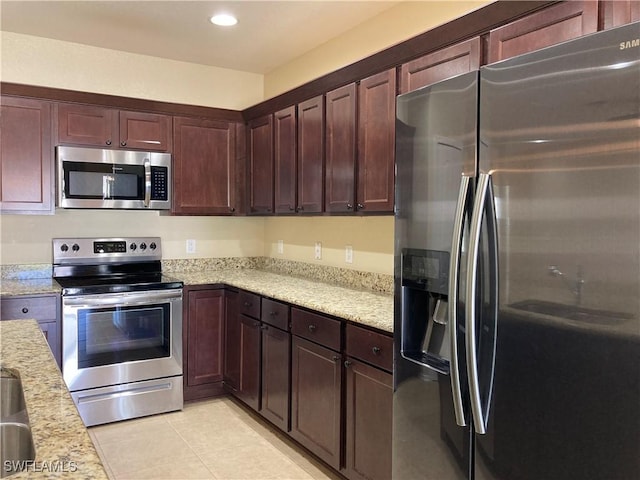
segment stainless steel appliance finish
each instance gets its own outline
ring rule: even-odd
[[[89,208],[166,210],[171,208],[171,155],[167,153],[102,149],[60,146],[56,148],[57,168],[57,206],[63,208]]]
[[[182,283],[161,274],[161,243],[158,237],[75,239],[53,239],[54,259],[54,277],[62,287],[63,376],[82,418],[87,426],[179,409],[183,407],[182,381]]]
[[[636,23],[581,38],[506,61],[398,97],[395,262],[395,326],[393,478],[523,480],[640,478],[640,233],[640,47],[640,23]]]

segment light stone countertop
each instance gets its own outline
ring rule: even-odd
[[[60,285],[52,278],[21,279],[0,279],[0,296],[9,296],[28,295],[60,293],[61,289]]]
[[[391,333],[393,329],[393,296],[329,284],[315,280],[251,269],[233,269],[229,270],[214,270],[195,272],[168,272],[167,275],[183,281],[186,286],[208,284],[223,284],[253,292],[268,297],[345,319]]]
[[[15,369],[20,375],[35,447],[36,457],[35,462],[26,470],[10,476],[11,479],[55,478],[95,480],[108,478],[100,459],[71,397],[39,326],[35,320],[11,320],[0,322],[0,361],[4,367]]]

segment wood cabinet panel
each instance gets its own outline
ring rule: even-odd
[[[325,164],[324,151],[325,114],[324,105],[324,96],[321,95],[299,104],[298,109],[298,143],[297,184],[297,212],[302,213],[320,213],[323,209]]]
[[[391,478],[393,378],[391,374],[360,362],[349,357],[345,363],[345,381],[346,399],[345,464],[346,476],[351,480],[386,480]]]
[[[209,383],[221,382],[223,376],[223,366],[224,362],[223,351],[224,340],[223,336],[225,315],[224,290],[220,289],[213,290],[188,291],[188,341],[187,386],[194,386]]]
[[[368,213],[393,212],[394,202],[395,158],[395,115],[396,93],[396,72],[394,68],[370,77],[361,81],[358,88],[358,116],[357,209]]]
[[[356,84],[353,83],[332,91],[326,94],[326,135],[325,142],[326,162],[325,195],[325,212],[353,212],[355,207],[355,179],[357,136],[356,123]]]
[[[261,318],[262,322],[270,325],[285,331],[289,330],[290,317],[289,312],[289,305],[276,301],[265,298],[263,298],[261,307],[262,311]]]
[[[292,365],[291,436],[296,440],[334,468],[339,470],[340,464],[341,438],[341,356],[336,352],[293,335],[292,340]]]
[[[400,80],[399,93],[404,94],[451,77],[479,69],[481,64],[481,41],[479,36],[475,38],[447,47],[404,64],[400,68]]]
[[[598,30],[598,2],[589,0],[586,1],[576,1],[562,2],[491,31],[489,35],[489,41],[488,62],[491,63],[572,39]]]
[[[260,414],[284,431],[289,431],[290,408],[290,351],[291,335],[285,331],[263,324],[261,328],[262,332],[261,394],[261,405]]]
[[[261,309],[261,297],[258,295],[250,292],[244,291],[239,292],[239,312],[244,315],[251,317],[255,319],[260,319]]]
[[[119,146],[118,129],[118,111],[114,109],[85,105],[58,103],[56,107],[57,133],[57,143],[107,147],[115,147]]]
[[[324,345],[337,351],[341,350],[341,322],[323,315],[299,309],[294,307],[291,310],[292,327],[291,328],[292,334],[297,335],[317,343]]]
[[[222,121],[215,121],[184,117],[176,117],[174,121],[175,126],[174,135],[173,202],[172,213],[178,214],[211,215],[209,214],[230,215],[235,212],[236,194],[237,187],[235,173],[236,158],[235,149],[236,142],[235,138],[236,130],[235,124]]]
[[[347,324],[346,329],[345,352],[350,356],[354,357],[391,373],[393,366],[393,337],[390,335],[386,335],[364,328],[359,327],[351,324]]]
[[[240,318],[238,309],[239,297],[239,293],[229,290],[225,290],[225,325],[224,348],[224,357],[223,378],[225,387],[233,392],[237,391],[239,387],[240,371]]]
[[[273,115],[267,115],[248,123],[248,134],[249,178],[249,214],[272,214],[274,209],[274,175],[273,144]]]
[[[606,29],[615,27],[638,21],[640,21],[640,1],[634,0],[605,0],[600,2],[603,19],[603,29]]]
[[[4,213],[54,213],[54,165],[52,137],[51,103],[44,101],[9,97],[3,96],[1,100],[0,113],[0,210]]]
[[[240,375],[237,396],[257,412],[260,408],[261,346],[261,335],[260,322],[244,315],[240,315]]]
[[[121,147],[126,148],[159,151],[172,151],[172,117],[166,115],[162,115],[149,113],[128,111],[119,111],[119,138]]]
[[[296,168],[297,142],[297,130],[296,107],[292,106],[274,114],[274,166],[275,170],[274,203],[275,212],[288,214],[296,212],[297,172]]]

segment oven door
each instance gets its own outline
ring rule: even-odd
[[[63,376],[69,389],[73,391],[172,376],[182,375],[182,289],[172,289],[129,293],[86,295],[63,297]]]

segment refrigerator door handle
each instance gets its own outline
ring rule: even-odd
[[[450,337],[450,377],[456,422],[460,426],[467,426],[464,412],[460,382],[460,374],[458,358],[458,324],[459,279],[462,245],[464,216],[467,209],[467,201],[471,179],[468,175],[462,175],[454,220],[451,250],[451,260],[449,270],[449,292],[448,321]]]
[[[476,342],[476,303],[479,250],[482,222],[490,180],[490,174],[480,173],[470,227],[469,251],[467,262],[466,308],[466,353],[470,401],[475,431],[479,434],[486,434],[486,423],[483,415],[479,384],[478,365]]]

